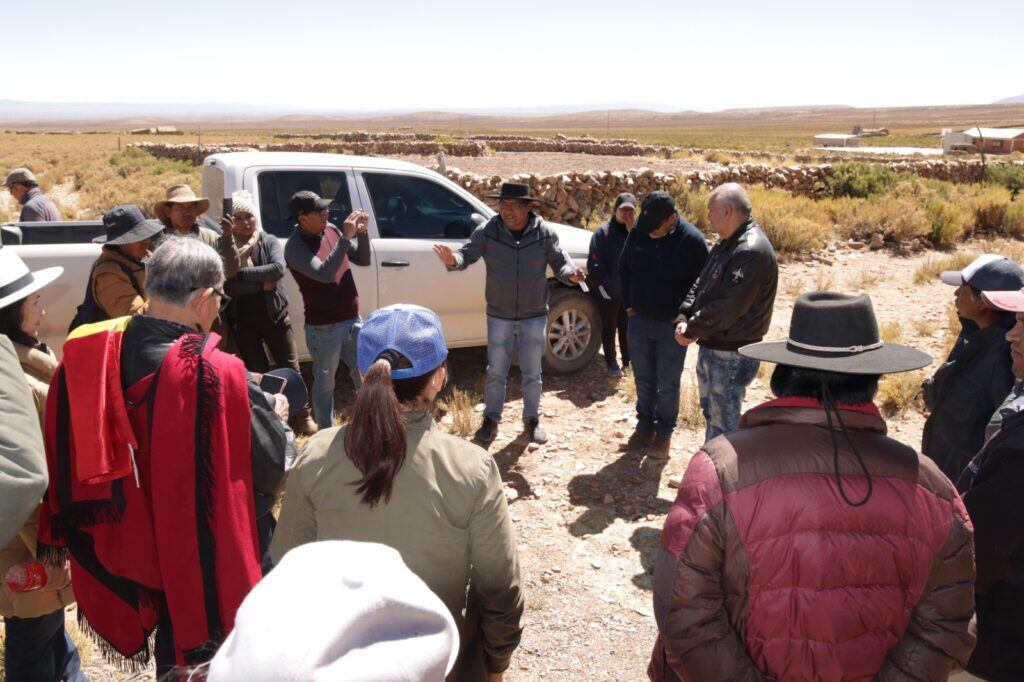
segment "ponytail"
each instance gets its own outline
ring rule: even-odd
[[[389,502],[394,479],[404,463],[407,440],[407,433],[400,404],[390,376],[391,364],[388,358],[381,357],[376,360],[366,374],[356,397],[351,420],[345,435],[345,452],[363,475],[361,479],[353,483],[362,497],[362,502],[373,508],[382,499]]]

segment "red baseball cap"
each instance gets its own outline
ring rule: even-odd
[[[1024,289],[1012,291],[986,291],[982,294],[984,299],[997,308],[1001,310],[1018,313],[1024,312]]]

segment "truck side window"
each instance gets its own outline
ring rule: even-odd
[[[324,198],[328,198],[332,201],[329,211],[329,221],[340,227],[352,209],[346,174],[340,171],[267,171],[259,174],[258,181],[262,227],[267,232],[283,238],[289,237],[295,227],[295,221],[290,215],[288,203],[293,193],[304,190],[312,191]]]
[[[363,172],[363,177],[369,194],[380,236],[386,238],[421,239],[454,238],[468,238],[482,218],[473,205],[441,185],[428,179],[398,174]]]

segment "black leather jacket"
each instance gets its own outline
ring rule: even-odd
[[[691,288],[680,309],[680,313],[687,321],[686,337],[698,339],[699,345],[718,350],[736,350],[745,345],[761,341],[769,328],[777,289],[778,271],[774,249],[757,223],[751,218],[727,239],[721,239],[714,245],[698,279]]]
[[[260,518],[271,510],[284,484],[286,454],[292,454],[289,449],[294,449],[293,439],[288,438],[287,427],[273,409],[270,396],[264,393],[251,375],[247,375],[248,393],[251,411],[251,452],[256,513]],[[184,334],[196,331],[181,324],[137,314],[127,326],[122,343],[121,361],[121,380],[124,389],[157,371],[174,342]]]

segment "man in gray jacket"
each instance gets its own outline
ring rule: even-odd
[[[47,471],[42,437],[39,426],[39,417],[25,380],[25,376],[12,344],[6,336],[0,335],[0,411],[4,416],[4,426],[0,431],[0,547],[4,547],[19,531],[26,520],[39,504],[48,483]]]
[[[495,439],[505,400],[507,377],[514,347],[518,354],[522,382],[524,427],[529,439],[539,443],[547,442],[547,433],[539,421],[542,384],[541,365],[547,342],[548,285],[545,271],[549,264],[561,282],[572,285],[582,282],[584,275],[559,245],[557,233],[531,210],[531,205],[539,200],[530,196],[528,184],[504,183],[499,194],[489,197],[499,201],[499,213],[472,234],[469,241],[456,252],[443,244],[436,244],[434,250],[449,271],[463,270],[483,257],[487,271],[485,292],[488,330],[488,363],[485,387],[485,408],[483,422],[474,439],[486,447]]]
[[[16,168],[7,175],[4,185],[12,195],[22,206],[19,218],[19,222],[60,221],[61,215],[55,203],[39,189],[37,181],[33,173],[28,168]]]

